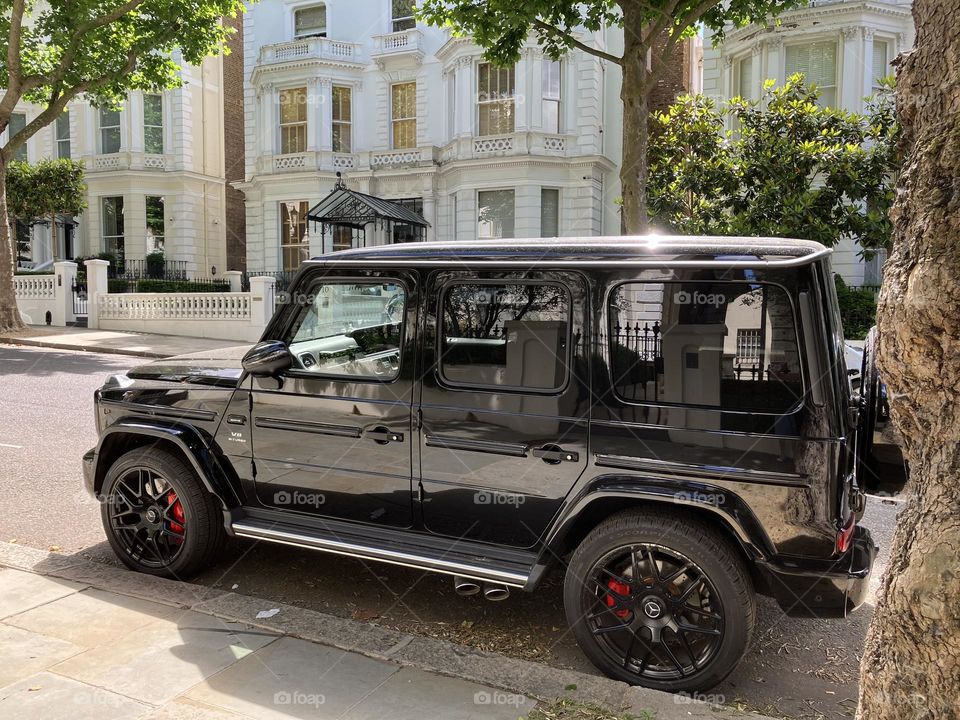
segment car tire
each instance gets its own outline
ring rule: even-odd
[[[573,554],[564,580],[564,608],[579,646],[597,668],[610,677],[632,684],[673,692],[706,691],[720,682],[734,669],[749,645],[756,617],[756,601],[751,578],[740,553],[724,536],[685,513],[645,509],[624,511],[603,521],[588,534]],[[687,569],[670,579],[684,565]]]
[[[119,457],[108,470],[101,489],[101,518],[109,543],[120,560],[131,569],[147,574],[172,578],[187,578],[213,564],[222,552],[226,539],[223,514],[218,502],[207,490],[191,467],[179,455],[157,448],[138,448]]]

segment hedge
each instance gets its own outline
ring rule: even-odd
[[[860,340],[864,339],[872,326],[876,324],[876,316],[877,304],[875,294],[872,290],[850,288],[839,275],[835,275],[835,282],[845,339]]]

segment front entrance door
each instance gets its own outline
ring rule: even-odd
[[[589,394],[584,347],[587,289],[584,277],[572,272],[494,272],[472,273],[445,271],[433,274],[425,303],[425,368],[421,396],[422,429],[420,442],[423,512],[426,529],[438,534],[526,547],[534,545],[586,466]]]
[[[401,527],[411,525],[411,412],[417,289],[414,274],[318,274],[312,282],[301,282],[279,333],[295,358],[294,367],[278,379],[253,378],[251,419],[258,502],[273,509]]]

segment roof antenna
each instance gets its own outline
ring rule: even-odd
[[[345,189],[345,184],[343,180],[341,172],[337,170],[336,175],[337,179],[333,190],[340,190]]]

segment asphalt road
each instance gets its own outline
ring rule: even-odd
[[[469,644],[494,651],[589,672],[596,672],[581,654],[565,626],[560,589],[562,576],[556,571],[536,594],[514,593],[507,601],[496,603],[456,595],[448,578],[395,567],[277,546],[243,542],[232,549],[224,561],[194,581],[242,593]],[[141,363],[137,358],[0,345],[0,539],[115,563],[100,526],[98,505],[82,490],[80,457],[96,440],[92,411],[92,393],[106,377]],[[854,713],[859,663],[866,629],[872,615],[872,601],[846,620],[807,620],[786,618],[773,601],[760,597],[758,621],[751,650],[729,679],[711,691],[712,699],[778,717],[810,719],[851,717]],[[899,503],[873,498],[863,521],[881,546],[873,586],[882,574]]]

